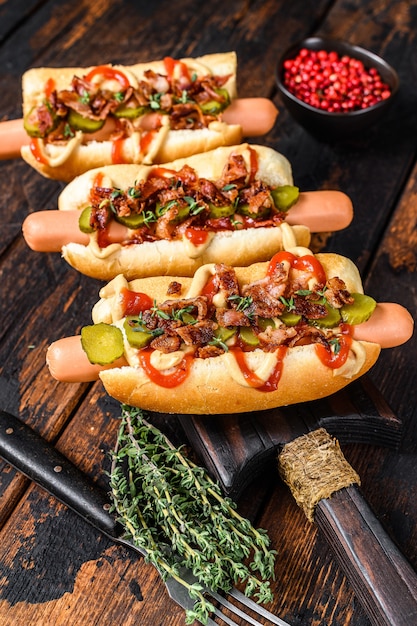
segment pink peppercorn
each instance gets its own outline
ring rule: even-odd
[[[302,48],[295,58],[286,60],[283,65],[283,83],[288,90],[299,99],[312,106],[328,112],[342,113],[355,111],[371,107],[391,96],[391,89],[389,85],[384,83],[376,68],[367,69],[361,61],[345,54],[341,56],[335,51],[313,50]]]

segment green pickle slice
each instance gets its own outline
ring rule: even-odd
[[[56,115],[52,115],[52,120],[50,126],[46,127],[43,131],[41,131],[40,120],[38,116],[38,111],[35,105],[27,114],[24,118],[23,123],[24,128],[29,136],[37,138],[42,138],[47,136],[50,132],[54,130],[58,123]]]
[[[250,346],[255,346],[259,344],[259,340],[257,336],[251,327],[241,327],[239,331],[240,337],[241,338],[243,342]]]
[[[106,365],[111,363],[124,355],[124,344],[122,331],[115,326],[103,323],[96,324],[83,327],[81,331],[81,344],[83,349],[86,353],[89,360],[92,364]]]
[[[130,215],[124,216],[118,216],[120,215],[115,216],[115,220],[130,229],[136,229],[144,225],[144,217],[143,213],[131,213]]]
[[[323,328],[332,328],[340,324],[341,320],[341,315],[339,309],[334,308],[327,304],[325,304],[327,311],[327,315],[324,317],[313,321],[317,326]]]
[[[214,334],[216,338],[220,341],[224,343],[228,341],[232,337],[236,334],[237,330],[235,327],[220,327],[215,330]]]
[[[286,326],[290,327],[295,326],[299,323],[301,319],[301,315],[297,314],[287,311],[282,314],[279,318]]]
[[[120,105],[113,113],[115,117],[119,118],[134,119],[144,115],[151,110],[149,107],[142,105],[134,106],[124,105]]]
[[[228,107],[230,103],[230,97],[228,91],[224,88],[220,88],[215,90],[216,92],[224,98],[224,102],[220,102],[216,100],[210,100],[204,103],[200,104],[200,107],[204,115],[205,114],[218,115]]]
[[[230,205],[216,206],[209,202],[209,217],[213,219],[221,218],[230,216],[234,214],[235,209],[231,203]]]
[[[287,211],[297,202],[299,195],[299,188],[295,186],[291,185],[284,185],[271,190],[271,195],[273,199],[276,209],[283,212]]]
[[[88,118],[83,116],[79,113],[72,109],[68,113],[68,122],[71,128],[81,131],[85,133],[92,133],[97,131],[101,129],[104,124],[104,120],[96,120]]]
[[[137,317],[133,316],[129,316],[125,318],[123,325],[126,334],[126,338],[128,342],[131,346],[139,349],[147,346],[151,342],[153,338],[153,334],[142,327],[139,322]]]
[[[79,221],[78,221],[81,232],[88,234],[94,232],[94,228],[91,226],[90,222],[92,210],[92,206],[89,206],[82,210],[82,211],[79,217]]]
[[[372,297],[359,293],[351,293],[354,300],[353,304],[349,304],[343,305],[340,311],[343,322],[351,325],[355,325],[363,323],[369,319],[375,308],[377,303]]]

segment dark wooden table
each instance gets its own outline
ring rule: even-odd
[[[112,0],[73,3],[68,0],[6,0],[0,4],[0,120],[21,117],[21,73],[33,66],[95,65],[104,62],[135,63],[169,56],[190,56],[236,49],[239,61],[239,96],[270,96],[281,111],[274,129],[259,141],[284,153],[291,161],[296,184],[303,190],[333,188],[346,192],[353,199],[355,218],[349,230],[314,241],[317,248],[339,252],[352,258],[360,268],[367,292],[377,299],[401,302],[415,316],[417,300],[417,0],[291,0],[218,1]],[[55,207],[62,184],[44,179],[19,160],[0,163],[2,235],[0,241],[1,312],[0,341],[0,408],[13,412],[48,439],[103,486],[109,467],[108,452],[114,444],[120,407],[104,393],[101,384],[59,384],[51,379],[45,363],[45,350],[52,340],[76,333],[87,322],[101,284],[77,274],[56,254],[39,254],[29,251],[21,235],[21,224],[28,212]],[[89,626],[184,624],[184,612],[169,600],[155,570],[128,550],[117,547],[7,465],[0,462],[0,623],[4,626],[84,625]],[[382,124],[348,141],[330,144],[314,139],[289,117],[276,91],[274,73],[276,59],[289,44],[302,37],[316,34],[343,37],[383,55],[398,71],[402,85],[397,101]],[[366,626],[370,623],[323,538],[301,513],[277,475],[268,491],[254,488],[259,498],[242,499],[241,506],[258,525],[267,528],[278,553],[273,611],[293,625]],[[417,337],[401,348],[385,350],[369,376],[404,424],[400,450],[353,443],[343,450],[362,478],[362,489],[383,525],[413,566],[417,569]],[[178,441],[183,439],[175,418],[161,420],[160,427]]]

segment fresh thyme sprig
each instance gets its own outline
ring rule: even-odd
[[[186,612],[186,624],[190,624],[196,619],[205,624],[213,608],[203,594],[203,586],[227,592],[237,582],[245,583],[245,595],[254,596],[259,603],[273,600],[269,580],[274,577],[275,550],[269,550],[269,539],[265,530],[254,528],[250,521],[240,516],[233,501],[223,496],[220,486],[208,476],[205,470],[192,462],[156,428],[148,423],[140,409],[122,405],[122,413],[116,448],[113,453],[110,480],[115,510],[130,539],[147,552],[146,560],[155,565],[164,579],[171,576],[184,585],[195,602],[193,610]],[[198,581],[191,585],[180,576],[182,566],[191,569]]]

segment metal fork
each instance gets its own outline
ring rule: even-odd
[[[112,540],[146,556],[146,551],[124,537],[124,529],[109,512],[110,506],[106,492],[95,484],[90,479],[55,448],[29,427],[14,416],[4,411],[0,411],[0,456],[75,512],[85,520]],[[278,626],[289,626],[289,624],[271,613],[236,589],[232,589],[227,594],[230,600],[215,592],[205,588],[204,594],[210,597],[213,602],[218,604],[213,615],[229,626],[237,626],[236,622],[223,612],[225,608],[253,626],[265,626],[246,611],[235,604],[232,599],[259,616]],[[193,609],[194,601],[189,595],[187,589],[171,576],[164,582],[171,598],[185,610]],[[189,583],[197,581],[190,570],[182,569],[181,576]],[[216,626],[216,622],[209,617],[207,626]]]

